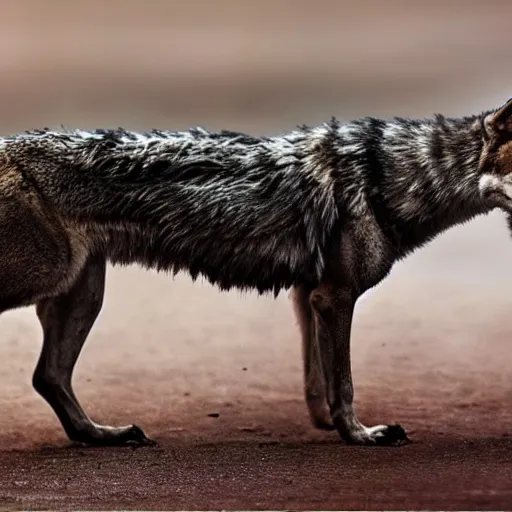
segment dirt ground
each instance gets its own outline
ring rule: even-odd
[[[317,433],[309,425],[302,400],[299,343],[287,297],[271,300],[227,294],[221,297],[211,287],[190,284],[185,277],[174,281],[134,269],[111,271],[105,310],[81,357],[75,381],[78,395],[95,419],[118,424],[136,422],[160,443],[155,448],[109,449],[70,447],[51,411],[30,389],[30,374],[39,349],[40,335],[34,316],[20,310],[2,318],[1,372],[0,501],[9,508],[260,509],[508,509],[512,503],[512,404],[510,295],[501,282],[482,275],[464,282],[427,267],[420,276],[416,265],[404,266],[359,306],[354,335],[354,371],[359,414],[365,423],[399,422],[410,431],[414,443],[402,448],[357,448],[341,445],[334,433]],[[450,250],[448,236],[443,250]],[[502,247],[510,259],[512,250]]]
[[[0,320],[0,505],[7,509],[397,509],[512,509],[512,243],[502,215],[498,213],[451,231],[395,268],[391,276],[359,301],[353,333],[353,367],[358,414],[365,424],[401,423],[414,442],[402,448],[346,447],[334,433],[317,432],[310,426],[303,400],[299,336],[287,295],[272,298],[219,292],[204,283],[191,283],[187,276],[170,277],[132,267],[109,269],[105,306],[79,361],[74,379],[76,392],[87,411],[98,422],[116,424],[136,423],[158,442],[157,447],[104,449],[69,445],[50,407],[31,389],[31,374],[41,346],[41,331],[32,308],[5,313]],[[454,2],[406,9],[403,2],[376,3],[318,2],[321,10],[302,0],[294,3],[295,23],[286,8],[239,9],[234,1],[219,1],[213,11],[183,7],[187,2],[148,2],[143,10],[130,0],[121,7],[94,0],[66,12],[64,3],[54,0],[43,10],[36,1],[7,2],[0,24],[0,37],[13,48],[0,63],[1,128],[4,133],[45,125],[179,128],[199,124],[212,128],[244,129],[253,133],[272,132],[336,115],[342,119],[357,115],[424,115],[438,110],[454,115],[479,111],[509,98],[512,79],[509,44],[511,7],[505,2]]]

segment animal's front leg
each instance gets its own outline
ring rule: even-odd
[[[350,346],[351,325],[356,298],[355,293],[348,287],[336,287],[331,284],[325,284],[314,290],[310,297],[310,301],[315,314],[318,346],[327,387],[327,397],[333,422],[342,439],[350,444],[371,445],[397,445],[404,444],[408,440],[405,431],[398,425],[379,425],[371,427],[365,427],[358,419],[353,408],[353,389],[351,369]]]
[[[51,406],[59,418],[64,429],[71,440],[97,445],[153,444],[139,427],[132,425],[121,427],[113,427],[100,425],[93,422],[84,411],[73,392],[71,381],[74,367],[83,345],[101,309],[104,291],[105,271],[105,259],[101,257],[93,257],[86,264],[81,275],[69,291],[57,297],[40,301],[37,305],[37,313],[42,325],[44,333],[43,348],[34,373],[33,382],[35,388]]]

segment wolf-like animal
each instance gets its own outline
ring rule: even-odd
[[[72,390],[72,372],[82,347],[102,307],[106,264],[136,264],[164,271],[186,271],[194,278],[200,275],[223,290],[235,288],[265,293],[291,289],[302,340],[306,402],[313,422],[318,428],[335,429],[346,443],[366,445],[407,443],[407,433],[398,425],[364,426],[354,413],[350,355],[350,332],[356,299],[387,276],[395,262],[450,227],[497,208],[512,213],[512,99],[499,108],[468,117],[450,118],[438,115],[423,120],[362,118],[342,125],[334,119],[316,128],[302,127],[280,136],[258,137],[227,131],[213,133],[199,127],[182,132],[158,131],[139,133],[122,130],[37,130],[0,139],[0,311],[34,304],[44,332],[43,347],[33,377],[33,386],[52,407],[70,439],[89,444],[117,445],[152,442],[138,426],[112,427],[95,424],[83,410]]]

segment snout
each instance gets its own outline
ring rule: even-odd
[[[485,204],[490,208],[500,208],[508,212],[512,212],[512,178],[510,175],[502,176],[498,176],[489,174],[485,174],[480,177],[479,184],[479,189],[481,197]]]

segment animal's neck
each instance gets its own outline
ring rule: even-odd
[[[483,146],[480,124],[477,117],[453,119],[437,116],[432,119],[415,121],[399,119],[386,123],[374,120],[363,120],[367,127],[360,132],[370,138],[362,146],[373,148],[367,169],[367,197],[379,220],[405,252],[420,245],[451,226],[467,221],[476,215],[487,211],[481,200],[478,188],[478,164]]]

